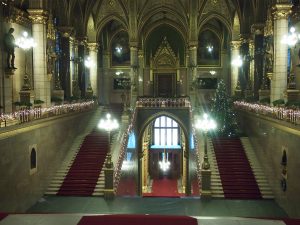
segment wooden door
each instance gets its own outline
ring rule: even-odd
[[[175,97],[176,90],[175,81],[175,74],[162,74],[158,73],[160,74],[156,74],[155,85],[155,90],[154,92],[156,97]]]

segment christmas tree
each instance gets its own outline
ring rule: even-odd
[[[218,83],[217,89],[216,90],[216,94],[212,107],[212,114],[217,124],[217,131],[219,135],[228,137],[235,136],[237,132],[237,125],[235,115],[232,108],[232,102],[227,92],[226,86],[223,80],[221,79]]]

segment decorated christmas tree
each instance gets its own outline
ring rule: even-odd
[[[219,135],[229,137],[236,136],[237,130],[237,125],[235,115],[232,108],[232,102],[229,95],[228,96],[226,86],[223,80],[222,79],[218,82],[218,86],[217,86],[215,98],[213,102],[212,109],[212,115],[215,120],[217,123],[217,131]]]

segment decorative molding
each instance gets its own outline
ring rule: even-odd
[[[264,35],[267,36],[272,36],[273,34],[273,20],[272,16],[271,9],[268,9],[267,16],[266,24],[264,30]]]
[[[87,45],[88,50],[91,51],[97,52],[98,50],[99,44],[95,42],[88,42]]]
[[[52,14],[49,14],[49,17],[47,25],[47,39],[54,40],[56,39],[56,30],[54,25],[53,20]]]
[[[234,50],[239,50],[241,46],[242,42],[241,40],[234,40],[236,41],[231,41],[230,45],[231,43],[231,49]]]
[[[74,31],[74,28],[70,26],[60,26],[62,27],[58,27],[59,32],[61,33],[63,37],[68,38],[70,38]]]
[[[251,33],[255,35],[262,35],[264,33],[264,29],[265,25],[264,23],[256,23],[258,24],[253,24],[251,27]]]
[[[48,18],[48,12],[46,10],[40,9],[28,9],[29,17],[31,20],[33,24],[44,24],[46,25]]]
[[[31,21],[28,16],[28,13],[12,6],[8,6],[5,10],[7,10],[7,11],[4,17],[5,17],[5,20],[10,23],[15,23],[28,27],[32,26],[31,25]]]
[[[163,67],[168,68],[173,67],[175,68],[177,64],[177,60],[178,60],[176,56],[168,42],[166,37],[163,39],[153,58],[153,63],[154,67],[158,68],[159,66],[160,68]]]
[[[274,16],[274,20],[287,19],[288,19],[288,16],[292,13],[292,9],[291,11],[293,5],[291,4],[277,4],[273,7],[274,13],[273,12]]]

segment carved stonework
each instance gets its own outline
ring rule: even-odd
[[[47,25],[47,39],[54,40],[55,40],[56,36],[56,31],[55,27],[53,23],[53,19],[52,14],[49,14],[49,17]]]
[[[156,52],[155,56],[153,58],[153,63],[154,67],[158,68],[159,67],[176,67],[178,59],[170,46],[166,38],[165,36],[157,51]]]
[[[269,36],[273,35],[273,21],[271,11],[269,8],[267,15],[267,17],[266,24],[264,30],[264,34],[265,36]]]
[[[74,28],[69,26],[62,26],[58,28],[58,29],[62,35],[64,37],[68,38],[73,34],[74,30]]]
[[[256,23],[258,24],[253,24],[251,27],[251,33],[255,35],[260,35],[264,33],[264,30],[265,24],[261,23]]]
[[[228,6],[225,0],[209,0],[208,2],[207,0],[203,10],[203,13],[201,13],[201,17],[206,17],[209,13],[216,12],[222,15],[229,21],[231,21],[231,17],[230,10],[229,12]]]
[[[242,42],[241,40],[237,40],[235,41],[231,41],[231,49],[234,50],[239,50],[241,46]]]
[[[7,5],[5,9],[3,10],[7,11],[4,13],[4,16],[7,22],[12,23],[16,23],[27,27],[31,25],[31,21],[29,18],[27,13],[26,12],[16,8],[10,5]]]
[[[48,12],[42,9],[28,9],[29,17],[32,21],[32,23],[37,24],[46,24],[47,22],[48,16]]]
[[[87,47],[89,51],[96,52],[98,51],[98,47],[99,47],[98,43],[93,42],[89,42],[88,44],[87,42]]]
[[[274,20],[287,19],[288,19],[288,17],[292,12],[291,7],[292,9],[292,4],[277,4],[273,7],[274,11]]]

